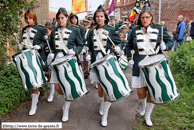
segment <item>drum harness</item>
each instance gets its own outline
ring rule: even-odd
[[[68,54],[68,49],[64,41],[63,40],[63,34],[65,30],[64,28],[61,32],[58,27],[58,31],[59,37],[62,37],[58,39],[60,40],[60,41],[63,46],[63,48],[62,49],[66,52],[64,53]]]
[[[27,33],[27,42],[30,43],[30,46],[29,46],[31,50],[33,47],[33,45],[31,41],[30,42],[30,38],[29,34],[31,30],[29,27],[26,31]],[[42,62],[44,66],[45,64],[45,63],[37,51],[36,49],[35,51],[37,55],[40,59]]]

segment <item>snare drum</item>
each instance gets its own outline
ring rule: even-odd
[[[127,57],[125,55],[121,55],[118,60],[118,62],[120,66],[123,70],[125,70],[129,67]]]
[[[19,73],[22,80],[23,86],[26,91],[30,89],[35,89],[41,87],[45,82],[46,84],[46,79],[43,72],[39,59],[37,55],[38,52],[36,50],[28,49],[26,50],[25,50],[12,56],[13,60],[17,67],[17,69]]]
[[[117,60],[116,57],[110,54],[91,64],[91,68],[93,72],[94,71],[103,89],[107,96],[107,99],[110,101],[115,101],[121,98],[126,97],[132,92],[132,90],[129,85],[129,83],[127,79],[119,65]]]
[[[77,58],[74,56],[70,55],[66,55],[66,56],[59,58],[51,63],[52,66],[53,64],[57,77],[57,78],[60,84],[62,90],[66,98],[66,100],[73,100],[77,98],[82,97],[88,93],[88,88],[87,90],[86,84],[79,66],[78,67]]]
[[[155,102],[153,103],[160,104],[165,103],[176,100],[179,96],[179,93],[177,92],[177,88],[171,72],[169,67],[167,63],[169,62],[169,58],[162,54],[157,54],[159,55],[156,55],[146,58],[139,62],[139,66],[142,72],[150,93],[153,101]]]

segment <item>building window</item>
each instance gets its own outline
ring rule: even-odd
[[[117,0],[117,4],[121,3],[120,2],[120,0]]]

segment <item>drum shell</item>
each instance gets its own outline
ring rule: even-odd
[[[107,56],[100,60],[95,62],[91,65],[92,67],[92,71],[94,71],[103,89],[107,96],[107,99],[112,102],[117,101],[120,99],[121,99],[128,96],[132,91],[132,90],[128,81],[122,70],[119,65],[115,57],[111,55],[107,55]]]
[[[60,84],[60,86],[63,92],[66,99],[67,100],[73,100],[77,98],[83,97],[84,96],[88,93],[88,89],[86,85],[85,80],[84,80],[82,72],[79,67],[75,56],[66,56],[68,57],[66,60],[65,56],[56,60],[60,61],[56,64],[52,63],[50,64],[53,65],[56,73],[57,78]]]
[[[170,102],[175,100],[178,99],[179,95],[177,87],[174,80],[168,64],[167,63],[169,59],[166,57],[162,59],[161,59],[157,62],[153,64],[144,66],[140,66],[141,72],[143,75],[147,85],[149,91],[153,101],[156,104],[161,104]],[[143,61],[144,60],[140,61],[143,62]]]
[[[127,57],[123,55],[119,57],[118,62],[120,66],[123,70],[125,70],[129,67]]]
[[[21,78],[23,86],[26,91],[31,89],[35,89],[41,87],[45,82],[46,84],[46,79],[43,72],[39,59],[37,55],[38,52],[36,50],[28,49],[26,50],[25,50],[12,56],[13,60],[16,65],[16,66]]]

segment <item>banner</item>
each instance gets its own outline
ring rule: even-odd
[[[82,13],[83,12],[87,12],[87,0],[72,0],[72,12],[75,14]]]
[[[112,2],[109,9],[108,15],[110,15],[115,9],[114,1],[116,0],[112,0]]]
[[[130,24],[132,20],[133,21],[135,17],[136,13],[134,10],[132,10],[129,18],[129,19]]]

